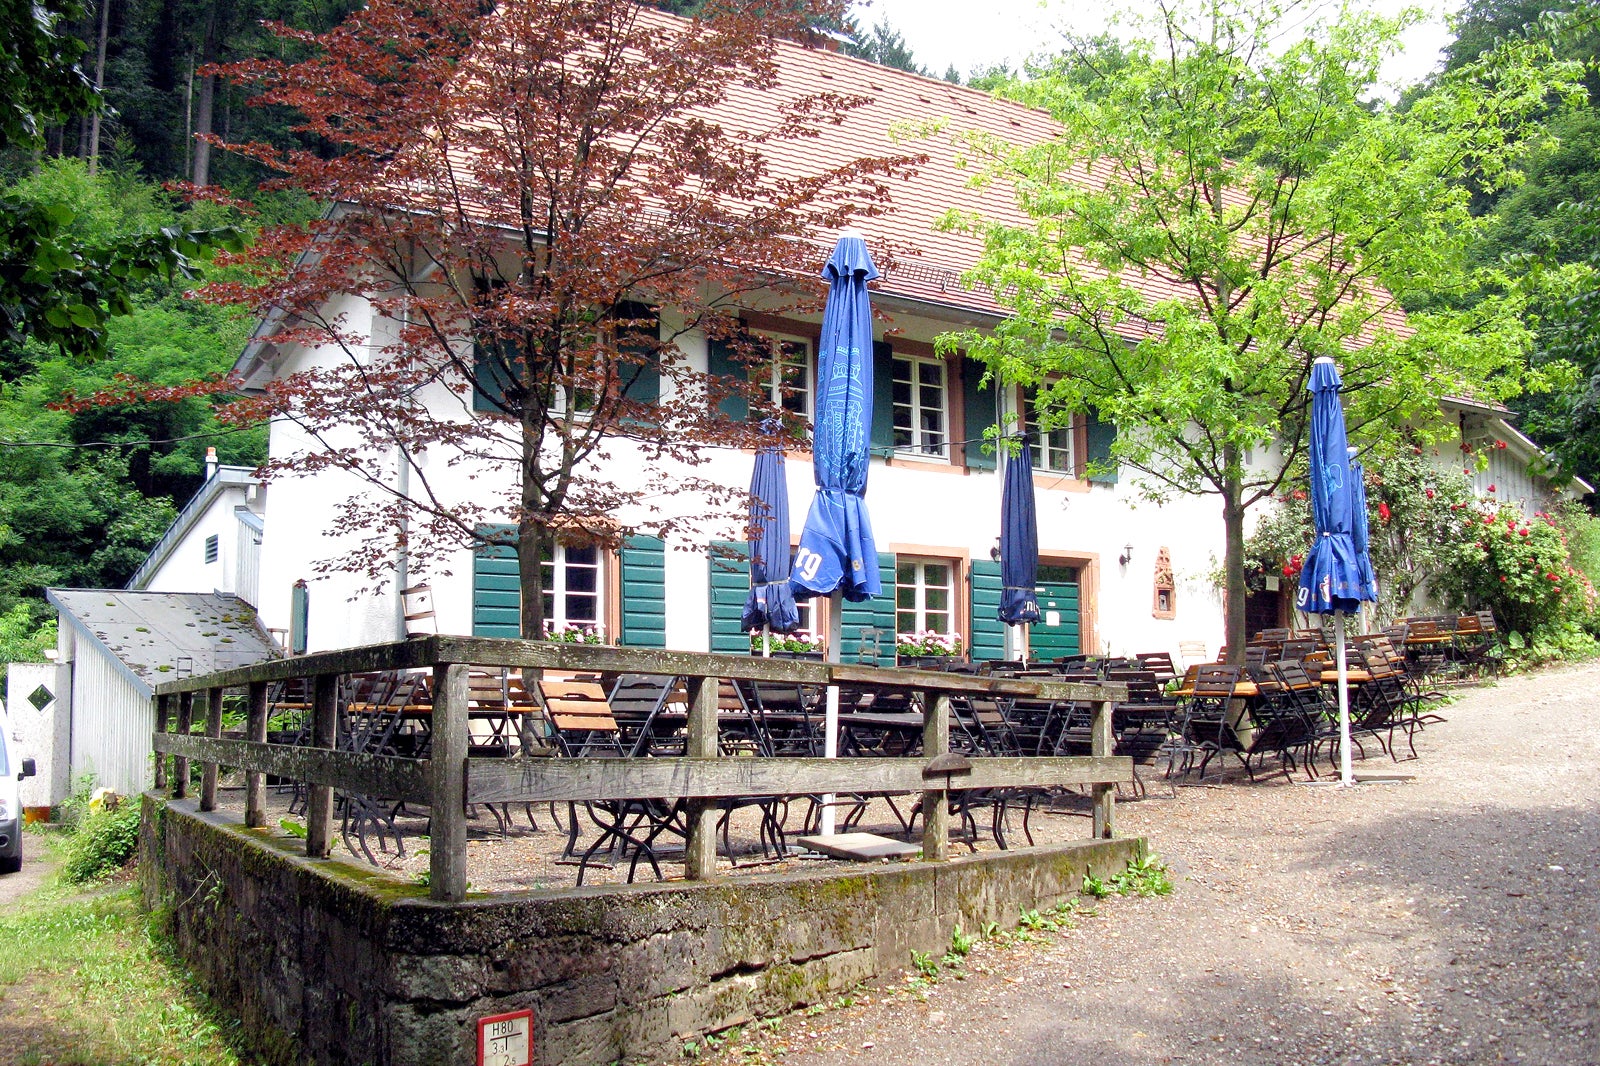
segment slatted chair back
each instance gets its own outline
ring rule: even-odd
[[[1291,638],[1291,631],[1287,628],[1267,628],[1259,631],[1253,639],[1253,643],[1272,643],[1281,644]]]
[[[656,720],[674,694],[677,678],[667,675],[621,674],[613,683],[606,699],[621,731],[623,743],[631,755],[665,754],[667,749],[675,751],[682,749],[682,741],[669,737],[656,737],[654,733]],[[663,751],[656,750],[658,740],[663,742]]]
[[[1435,640],[1441,636],[1441,629],[1438,620],[1431,618],[1418,618],[1407,623],[1407,640],[1411,642],[1419,642]]]
[[[1231,698],[1242,674],[1242,667],[1237,665],[1213,664],[1207,664],[1197,667],[1194,689],[1196,698]]]
[[[1309,640],[1292,640],[1284,642],[1278,660],[1299,660],[1304,661],[1307,656],[1318,650],[1319,645],[1317,641]]]
[[[1485,609],[1477,612],[1476,614],[1481,632],[1488,634],[1494,634],[1498,632],[1498,627],[1494,616],[1492,610]]]
[[[627,754],[621,729],[610,707],[603,685],[598,681],[572,681],[541,679],[536,686],[547,718],[564,753],[570,756],[619,756]]]
[[[753,716],[759,745],[767,754],[778,756],[820,756],[823,752],[823,739],[821,735],[821,710],[806,689],[796,684],[739,680],[734,681],[737,697],[747,712]],[[841,690],[840,705],[841,713],[852,709],[862,694],[850,695]]]
[[[1271,658],[1275,657],[1278,651],[1272,646],[1263,644],[1247,646],[1245,650],[1245,666],[1259,666],[1264,664]]]
[[[1142,653],[1137,657],[1141,669],[1151,672],[1158,683],[1163,684],[1173,679],[1177,675],[1177,670],[1170,653],[1165,651]]]
[[[1178,645],[1179,656],[1186,666],[1192,663],[1197,663],[1206,661],[1208,657],[1208,650],[1205,641],[1180,641]]]

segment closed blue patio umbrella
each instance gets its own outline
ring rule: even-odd
[[[1314,362],[1308,387],[1312,394],[1309,456],[1312,509],[1315,538],[1301,574],[1296,603],[1303,612],[1334,615],[1341,749],[1341,784],[1352,783],[1344,616],[1360,609],[1361,600],[1374,596],[1370,584],[1364,581],[1355,541],[1355,494],[1340,394],[1342,383],[1332,357],[1320,357]]]
[[[764,634],[793,632],[799,626],[799,617],[790,583],[790,526],[784,453],[775,436],[773,442],[760,448],[756,455],[750,487],[749,539],[748,543],[751,589],[742,613],[741,624],[746,630],[761,628]]]
[[[876,550],[864,497],[870,459],[873,383],[871,310],[866,282],[879,276],[860,234],[842,233],[821,274],[830,284],[820,335],[812,463],[817,490],[803,529],[791,579],[798,599],[838,593],[855,602],[881,594]],[[838,650],[830,644],[830,656]]]
[[[1350,473],[1353,496],[1352,537],[1358,564],[1361,568],[1362,590],[1356,598],[1369,602],[1376,602],[1378,595],[1377,579],[1370,560],[1370,540],[1369,517],[1363,465],[1356,457],[1356,448],[1350,448]]]
[[[1027,437],[1022,437],[1019,451],[1007,457],[1003,483],[1000,546],[1002,593],[998,613],[999,620],[1009,625],[1030,625],[1041,618],[1036,596],[1038,544],[1036,506],[1030,445]]]
[[[791,581],[797,600],[817,595],[832,596],[826,652],[828,661],[836,664],[840,658],[842,599],[860,601],[881,595],[877,553],[864,497],[869,466],[873,391],[872,322],[867,283],[879,276],[860,233],[843,231],[820,275],[829,283],[819,342],[812,467],[817,488],[794,559]],[[829,686],[825,705],[824,757],[837,756],[838,686]],[[827,836],[834,832],[835,813],[831,796],[824,796],[820,830]]]

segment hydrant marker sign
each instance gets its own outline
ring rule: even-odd
[[[532,1010],[523,1010],[479,1018],[477,1025],[477,1066],[533,1066]]]

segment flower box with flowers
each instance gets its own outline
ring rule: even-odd
[[[965,648],[959,633],[943,634],[931,630],[913,633],[897,633],[896,638],[896,664],[902,667],[939,669],[951,663],[962,659]]]
[[[767,639],[772,657],[821,661],[824,657],[825,643],[821,635],[802,630],[788,634],[772,633]],[[764,654],[763,634],[761,630],[750,630],[750,654],[759,656]]]
[[[603,627],[597,623],[560,623],[545,621],[545,641],[561,643],[595,645],[604,644]]]

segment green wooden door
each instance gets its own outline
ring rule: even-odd
[[[1029,629],[1030,659],[1041,661],[1053,660],[1061,656],[1078,654],[1083,650],[1080,630],[1079,573],[1075,567],[1040,565],[1035,589],[1041,613],[1041,620]]]

